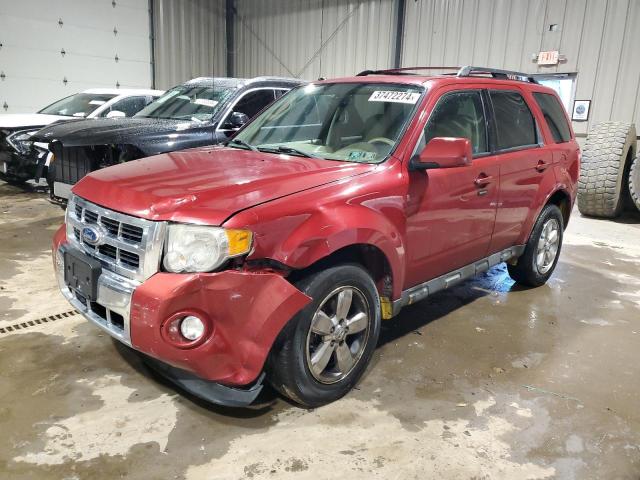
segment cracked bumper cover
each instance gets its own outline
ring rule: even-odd
[[[215,382],[220,387],[235,390],[243,386],[257,395],[255,389],[259,384],[266,359],[277,336],[286,323],[311,300],[280,275],[272,272],[221,271],[212,273],[179,274],[159,272],[134,288],[122,302],[129,304],[128,333],[131,348],[167,365],[157,365],[156,369],[176,383],[200,397],[205,397],[189,386],[200,384],[196,389],[202,390],[200,381]],[[162,333],[162,324],[181,312],[195,312],[211,324],[205,341],[194,348],[180,348],[169,342]],[[66,241],[64,226],[55,234],[53,245],[53,256]],[[79,309],[88,320],[97,323],[86,311]],[[231,404],[209,398],[205,399],[218,403]],[[123,340],[109,331],[117,340]]]

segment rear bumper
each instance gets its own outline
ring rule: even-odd
[[[272,272],[225,271],[214,273],[188,274],[157,273],[142,283],[134,283],[104,269],[98,280],[98,296],[93,305],[84,302],[64,284],[60,253],[66,246],[64,226],[55,234],[53,247],[54,262],[62,293],[87,319],[123,343],[166,365],[158,370],[182,387],[203,398],[205,394],[221,390],[210,386],[205,389],[201,380],[223,384],[223,389],[244,386],[242,398],[248,398],[259,393],[257,383],[272,345],[285,324],[300,310],[310,302],[310,298],[301,292],[280,275]],[[168,339],[163,329],[171,318],[195,313],[209,325],[205,340],[191,348],[178,347]],[[228,392],[235,398],[239,392]]]

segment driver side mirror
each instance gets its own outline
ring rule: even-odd
[[[124,112],[116,110],[111,110],[106,116],[106,118],[121,118],[126,117],[126,114]]]
[[[229,117],[224,127],[233,130],[238,130],[247,123],[248,123],[249,119],[248,115],[243,113],[233,111]]]
[[[448,168],[468,166],[471,165],[473,155],[470,140],[466,138],[440,137],[436,137],[429,141],[429,142],[421,152],[413,157],[410,162],[410,168],[413,170],[424,170],[438,168]]]

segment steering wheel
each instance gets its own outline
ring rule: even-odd
[[[376,137],[367,141],[367,143],[383,143],[393,147],[395,144],[393,141],[385,137]]]

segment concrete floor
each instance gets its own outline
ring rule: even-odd
[[[558,268],[548,285],[532,290],[519,289],[510,279],[501,265],[486,275],[406,309],[399,317],[384,324],[382,340],[370,369],[355,391],[332,405],[312,411],[301,410],[267,392],[262,409],[234,410],[212,407],[180,393],[148,372],[134,357],[76,314],[29,326],[27,322],[72,310],[54,286],[49,241],[64,212],[46,201],[44,195],[0,184],[0,328],[25,322],[28,328],[0,333],[0,479],[192,479],[287,478],[481,479],[498,478],[638,479],[640,475],[640,362],[640,217],[628,216],[617,222],[589,220],[574,212]]]

